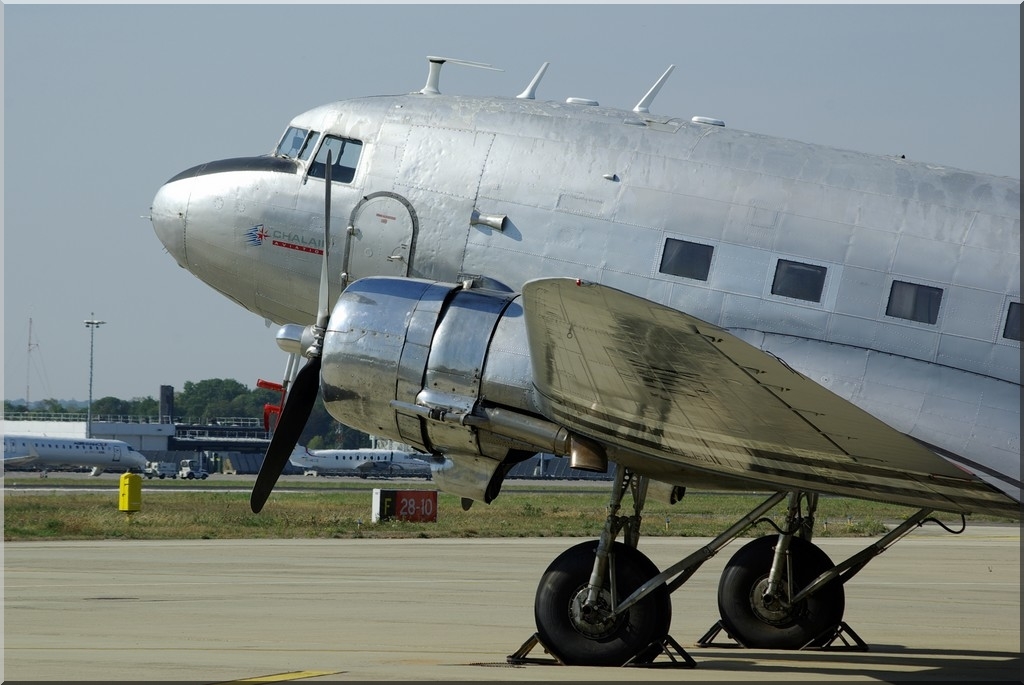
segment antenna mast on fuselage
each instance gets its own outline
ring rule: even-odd
[[[418,92],[421,94],[436,95],[440,94],[439,87],[439,79],[441,67],[445,62],[450,62],[456,64],[497,71],[504,71],[488,64],[458,59],[434,56],[428,56],[429,68],[427,81],[424,87]]]
[[[632,110],[637,113],[650,113],[649,107],[665,82],[674,69],[674,65],[670,65],[662,75]]]

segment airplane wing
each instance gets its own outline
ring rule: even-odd
[[[777,489],[796,489],[881,500],[947,511],[1017,513],[1019,503],[786,365],[783,361],[710,324],[681,312],[608,287],[567,279],[542,279],[528,282],[523,289],[524,311],[534,378],[548,418],[568,428],[623,449],[721,476],[730,476]]]
[[[13,466],[18,467],[30,464],[36,460],[38,456],[31,454],[26,455],[12,456],[5,456],[3,462],[5,467]]]

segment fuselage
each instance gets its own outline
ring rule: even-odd
[[[313,323],[323,250],[324,158],[329,147],[334,156],[329,274],[332,301],[349,282],[371,275],[407,276],[453,282],[480,276],[516,291],[534,277],[569,276],[615,287],[728,329],[896,428],[972,469],[1020,501],[1020,180],[772,138],[711,124],[582,104],[416,94],[351,100],[325,105],[296,116],[272,155],[207,163],[177,175],[159,190],[151,213],[156,233],[179,264],[238,304],[277,323]]]
[[[133,470],[141,472],[146,466],[146,457],[122,440],[64,438],[13,434],[5,434],[4,439],[4,464],[22,466],[38,466],[44,469],[61,466],[77,466],[93,468],[95,475],[104,470],[118,472]]]
[[[409,453],[396,450],[371,449],[331,450],[310,450],[306,448],[297,447],[289,459],[293,465],[314,473],[337,475],[347,474],[368,476],[375,474],[398,475],[402,474],[422,476],[430,474],[430,467],[428,462]]]

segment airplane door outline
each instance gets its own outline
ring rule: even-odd
[[[408,276],[414,259],[416,238],[418,231],[418,216],[411,203],[401,195],[386,190],[368,194],[353,208],[347,230],[345,257],[343,270],[348,283],[366,276],[384,274],[402,277]]]

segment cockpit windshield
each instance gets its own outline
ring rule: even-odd
[[[315,131],[289,126],[279,143],[274,154],[278,156],[301,160],[308,160],[312,153],[319,133]]]
[[[325,135],[323,143],[313,162],[310,166],[309,175],[314,177],[325,178],[326,162],[328,151],[332,157],[332,181],[340,183],[352,183],[360,156],[362,145],[361,141]]]

